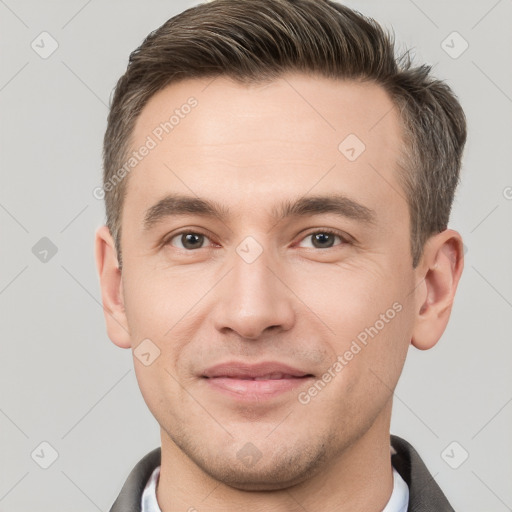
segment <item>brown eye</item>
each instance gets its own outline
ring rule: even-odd
[[[166,245],[171,245],[178,248],[188,250],[193,250],[202,248],[204,241],[209,239],[204,234],[188,231],[176,234],[169,239],[166,243]]]

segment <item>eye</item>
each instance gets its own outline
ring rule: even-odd
[[[203,248],[203,244],[205,240],[210,240],[207,236],[201,233],[192,231],[183,231],[178,233],[177,233],[167,239],[164,243],[164,245],[171,245],[175,247],[189,251]]]
[[[164,241],[163,245],[169,245],[189,252],[199,249],[204,248],[204,243],[210,239],[206,234],[194,231],[182,231],[173,235]],[[308,234],[301,240],[306,240],[311,239],[312,243],[308,248],[319,249],[328,249],[334,247],[334,243],[336,238],[340,240],[338,247],[349,242],[345,237],[335,231],[328,229],[321,229]]]
[[[328,229],[322,229],[310,233],[303,238],[303,240],[311,239],[312,243],[312,248],[319,249],[325,248],[329,248],[333,247],[335,237],[338,238],[342,243],[337,245],[343,245],[343,243],[349,243],[343,236],[336,232]]]

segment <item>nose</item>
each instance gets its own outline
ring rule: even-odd
[[[272,331],[274,333],[289,330],[295,322],[295,312],[293,308],[295,295],[286,283],[286,277],[268,251],[264,250],[255,261],[249,262],[234,251],[231,270],[221,282],[217,288],[217,304],[214,315],[214,324],[219,331],[225,334],[231,331],[235,332],[242,338],[254,340],[261,338]]]

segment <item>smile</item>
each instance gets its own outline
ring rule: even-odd
[[[268,400],[282,394],[296,389],[303,386],[314,377],[311,373],[277,362],[267,362],[251,365],[240,362],[228,362],[208,368],[202,376],[211,390],[217,393],[221,393],[237,400],[248,401],[257,401]]]

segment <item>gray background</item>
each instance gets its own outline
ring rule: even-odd
[[[146,407],[135,380],[131,351],[116,348],[106,335],[93,252],[94,231],[104,220],[103,203],[92,196],[93,189],[101,184],[101,148],[111,90],[126,67],[128,55],[151,30],[196,1],[0,0],[1,65],[0,70],[1,265],[0,284],[1,337],[0,380],[0,511],[108,511],[133,465],[160,441],[158,426]],[[347,4],[395,29],[398,42],[414,48],[418,60],[433,64],[436,75],[447,80],[459,96],[469,121],[469,140],[450,226],[462,234],[467,249],[465,266],[449,326],[438,345],[425,353],[412,348],[395,395],[392,432],[406,438],[415,446],[457,511],[500,512],[512,509],[512,340],[512,183],[511,164],[512,72],[512,0],[450,1],[403,0],[382,2],[353,0]],[[34,40],[39,52],[50,50],[52,41],[42,33],[46,30],[59,45],[53,54],[44,59],[30,46]],[[57,254],[39,252],[49,244],[41,238],[46,237],[57,247]],[[52,449],[40,443],[47,441],[59,456],[46,470],[39,465],[51,463]],[[456,58],[466,40],[470,47]]]

